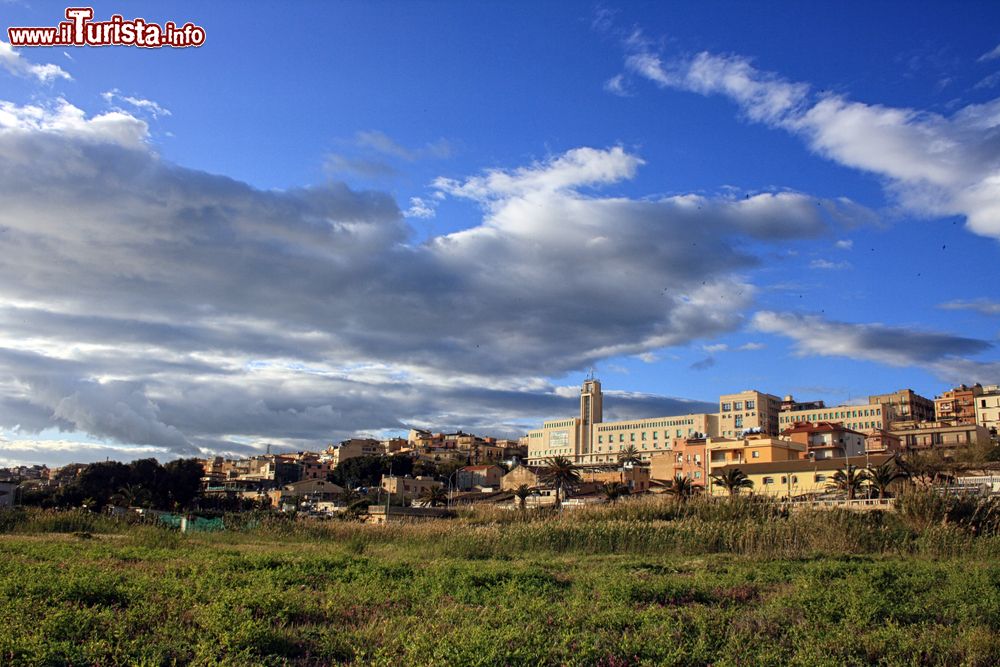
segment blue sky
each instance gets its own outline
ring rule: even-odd
[[[1000,10],[995,3],[722,3],[127,3],[95,3],[95,15],[195,23],[207,29],[200,49],[0,48],[0,125],[7,211],[0,215],[0,250],[7,259],[0,292],[0,463],[182,455],[311,447],[355,433],[388,433],[412,424],[511,436],[546,417],[572,413],[576,387],[591,366],[603,380],[613,417],[701,410],[723,392],[750,388],[835,403],[908,386],[931,397],[958,382],[1000,382],[998,255],[1000,216]],[[56,25],[64,5],[6,1],[3,26]]]

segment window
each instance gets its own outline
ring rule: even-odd
[[[737,401],[735,402],[734,403],[734,410],[738,411],[743,410],[743,402],[741,401]]]
[[[623,433],[619,433],[619,442],[624,442],[624,435]]]
[[[753,400],[750,400],[746,401],[746,408],[747,410],[751,410],[755,409],[755,401]]]
[[[791,478],[792,482],[793,485],[798,483],[797,476],[793,475]]]
[[[762,481],[763,481],[763,484],[767,485],[775,483],[772,477],[764,477]]]
[[[634,433],[630,433],[630,438],[629,438],[631,442],[634,442],[636,438],[635,437],[635,433],[633,432]]]
[[[604,436],[600,435],[598,437],[598,442],[599,444],[603,443],[603,437]]]
[[[694,478],[696,479],[700,479],[701,477],[701,472],[699,471],[695,471],[694,474]]]
[[[818,482],[823,482],[827,481],[827,476],[822,474],[816,474],[815,477],[815,481]]]
[[[743,424],[743,419],[742,415],[738,415],[735,417],[734,426],[736,428],[742,428]]]
[[[644,430],[641,434],[641,440],[645,441],[647,439],[646,436],[647,435],[645,431]]]
[[[652,434],[652,438],[653,440],[657,440],[658,438],[658,433],[657,431],[653,431]]]
[[[782,476],[781,479],[781,484],[787,484],[787,478],[786,476]]]
[[[727,402],[726,402],[722,404],[722,411],[724,412],[728,412],[732,410],[732,404]]]
[[[756,450],[754,450],[751,455],[753,459],[754,458],[759,458],[760,452]]]

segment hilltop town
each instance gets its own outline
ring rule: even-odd
[[[462,432],[444,433],[411,429],[406,438],[349,438],[318,452],[272,453],[237,459],[218,457],[191,460],[191,476],[199,477],[198,509],[232,510],[262,508],[327,516],[352,510],[380,522],[392,514],[416,517],[439,516],[434,507],[483,503],[505,506],[574,505],[617,500],[620,496],[670,491],[677,484],[712,495],[723,495],[733,490],[722,481],[735,475],[754,493],[789,501],[829,498],[860,491],[871,497],[874,485],[838,488],[838,473],[922,460],[925,467],[936,461],[940,473],[948,462],[967,462],[951,483],[1000,493],[1000,479],[988,472],[997,458],[1000,386],[962,385],[931,399],[907,389],[869,396],[864,403],[828,406],[822,401],[803,402],[754,390],[720,395],[717,412],[604,422],[604,398],[600,380],[589,377],[581,386],[579,415],[547,421],[518,440],[502,439]],[[73,464],[54,469],[38,465],[0,470],[0,506],[22,503],[64,507],[89,496],[92,507],[133,504],[121,494],[123,486],[150,486],[121,464]],[[67,492],[100,466],[117,467],[75,494]],[[559,487],[549,472],[554,465],[572,468],[568,483]]]

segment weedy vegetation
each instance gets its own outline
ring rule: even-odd
[[[900,501],[899,512],[787,511],[775,503],[747,496],[724,499],[626,498],[613,505],[561,511],[470,508],[451,520],[381,526],[257,515],[227,516],[225,532],[190,535],[87,513],[22,510],[0,513],[0,665],[606,665],[1000,665],[1000,516],[994,502],[913,493]]]

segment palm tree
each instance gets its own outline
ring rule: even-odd
[[[626,466],[637,464],[641,462],[641,456],[635,445],[630,444],[618,453],[618,462],[620,467],[622,483],[624,481],[624,471]]]
[[[113,494],[109,499],[112,504],[123,507],[131,507],[140,506],[150,498],[150,492],[138,484],[129,484],[120,488],[117,493]]]
[[[519,501],[519,506],[521,510],[526,510],[526,499],[532,495],[532,490],[527,484],[522,484],[513,491],[514,495]]]
[[[849,464],[845,470],[838,470],[828,484],[828,488],[845,491],[849,500],[854,500],[857,492],[869,479],[868,473],[864,470]]]
[[[695,493],[696,490],[691,479],[678,474],[671,480],[666,492],[681,500],[685,500]]]
[[[608,482],[603,484],[603,491],[608,500],[613,504],[615,504],[619,498],[630,494],[630,490],[628,486],[620,482]]]
[[[426,489],[420,494],[419,499],[425,502],[431,507],[436,507],[442,504],[447,504],[448,500],[448,496],[447,493],[442,486],[437,485]]]
[[[880,499],[885,498],[890,485],[897,480],[907,478],[908,474],[897,465],[892,458],[878,466],[868,466],[867,472],[869,483],[878,489]]]
[[[555,456],[547,459],[545,467],[539,475],[541,481],[554,487],[555,491],[555,507],[561,507],[563,490],[568,491],[571,487],[580,482],[580,475],[573,462],[565,456]]]
[[[738,495],[743,488],[752,489],[754,485],[753,481],[741,470],[737,468],[728,469],[723,472],[712,475],[712,479],[717,483],[725,487],[731,496]]]

